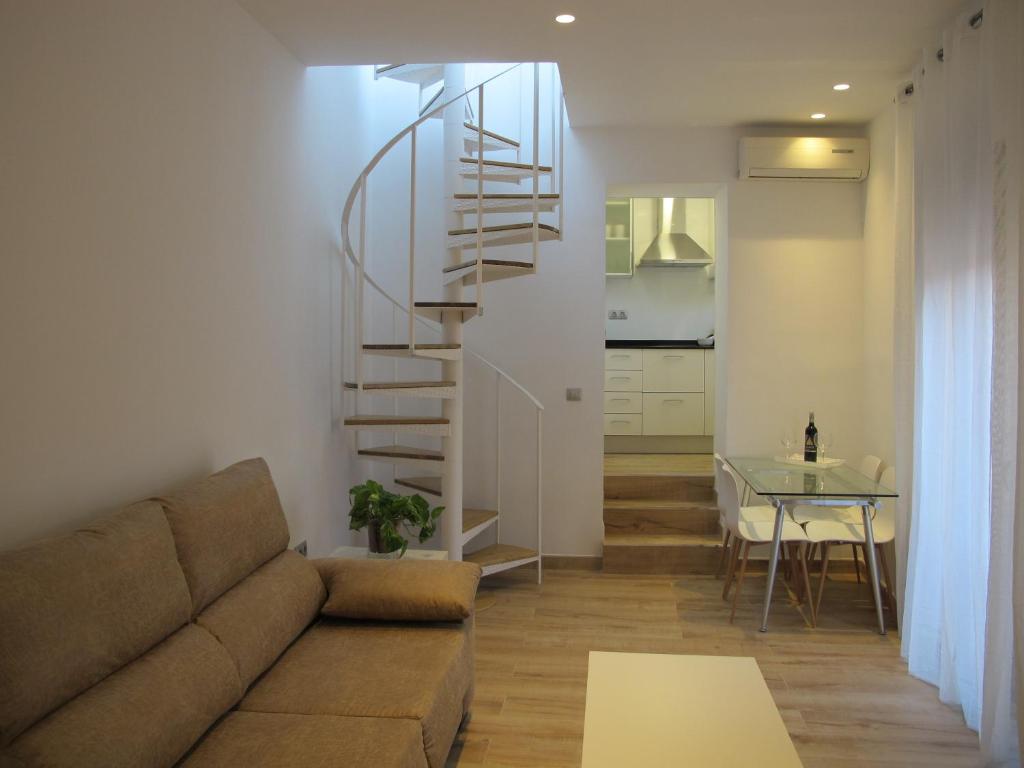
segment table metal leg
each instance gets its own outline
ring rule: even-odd
[[[766,632],[770,607],[780,550],[785,509],[784,504],[781,500],[776,500],[776,518],[770,555],[767,581],[763,607],[762,622],[760,632]]]
[[[868,567],[880,634],[885,636],[886,632],[880,589],[877,563],[872,524],[872,506],[866,504],[862,506],[865,535],[865,555],[868,562]]]

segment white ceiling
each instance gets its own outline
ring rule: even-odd
[[[304,62],[311,65],[459,61],[557,61],[560,67],[573,126],[644,125],[730,125],[760,123],[809,123],[810,112],[827,112],[827,124],[864,122],[877,114],[893,95],[923,46],[934,47],[937,31],[959,8],[963,0],[617,0],[367,0],[239,0],[242,6]],[[555,14],[573,12],[578,20],[569,26],[554,23]],[[833,92],[831,85],[844,80],[854,86],[844,94]]]

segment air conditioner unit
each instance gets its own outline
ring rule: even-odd
[[[739,154],[739,175],[741,179],[777,179],[843,181],[861,181],[866,178],[869,167],[869,155],[868,140],[861,138],[776,137],[746,137],[740,139]]]

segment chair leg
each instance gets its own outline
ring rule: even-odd
[[[891,614],[891,621],[895,623],[897,620],[897,609],[894,588],[894,584],[885,553],[885,546],[880,544],[876,546],[876,550],[883,572],[886,585],[886,591]]]
[[[721,577],[725,568],[726,560],[729,549],[729,544],[731,536],[731,529],[726,528],[723,542],[722,549],[716,574],[716,578]]]
[[[823,543],[821,556],[822,560],[820,580],[818,594],[816,599],[815,612],[814,610],[815,617],[820,614],[820,606],[825,585],[827,574],[830,550],[830,545],[827,543]]]
[[[858,584],[862,583],[860,567],[860,564],[858,556],[858,547],[856,544],[852,544],[851,547],[853,554],[854,563],[855,563],[856,580]]]
[[[736,568],[740,552],[744,541],[733,535],[725,581],[723,588],[722,599],[726,601],[736,572]]]
[[[787,556],[787,547],[784,543],[780,548],[780,556],[784,577],[787,580],[791,580],[791,576],[789,566],[789,562]]]
[[[745,541],[743,547],[743,558],[739,573],[735,592],[733,596],[731,613],[729,623],[733,623],[740,593],[749,558],[749,553],[751,545],[749,541]]]
[[[803,589],[808,606],[811,613],[811,618],[812,628],[816,628],[816,607],[813,593],[811,589],[808,566],[807,553],[810,548],[810,545],[801,544],[797,546],[800,553],[800,563],[803,576]]]

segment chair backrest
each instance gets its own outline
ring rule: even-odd
[[[859,471],[866,476],[877,482],[884,462],[876,456],[872,455],[865,455],[860,464]]]
[[[733,529],[738,526],[740,515],[740,492],[741,480],[735,473],[731,466],[723,462],[721,466],[723,470],[723,481],[718,492],[718,503],[723,512],[726,524]]]
[[[895,490],[896,488],[896,476],[895,467],[889,465],[881,474],[880,480],[878,482],[884,487]]]

